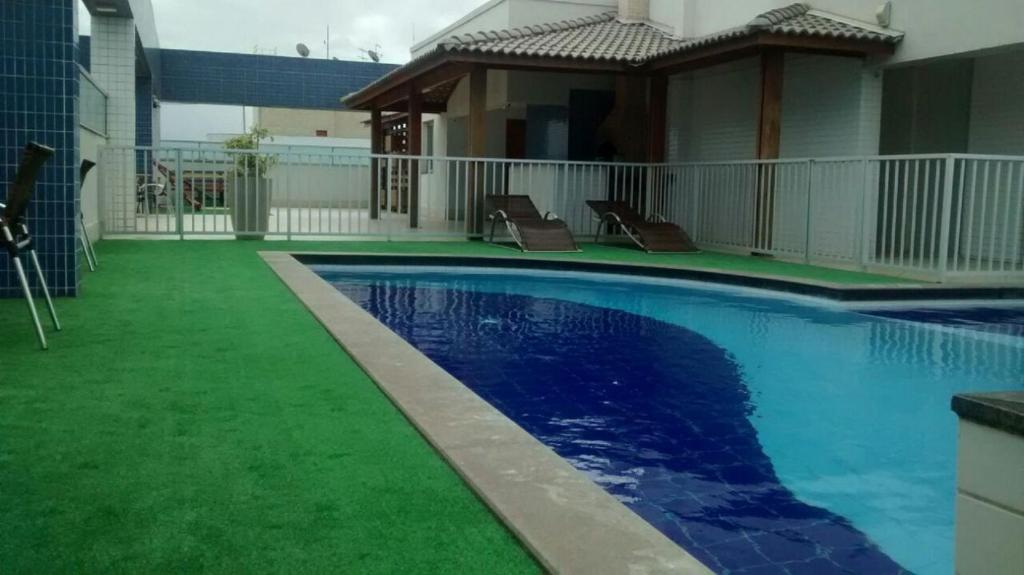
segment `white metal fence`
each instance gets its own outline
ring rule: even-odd
[[[646,214],[658,213],[683,226],[698,244],[708,249],[761,253],[822,265],[872,270],[930,280],[1024,282],[1024,158],[968,155],[929,155],[673,164],[638,164],[337,154],[323,151],[261,153],[205,149],[106,148],[101,152],[100,177],[104,231],[109,235],[324,237],[473,237],[483,233],[487,194],[529,194],[541,212],[550,211],[563,218],[583,241],[597,232],[597,222],[584,202],[589,199],[624,199]]]

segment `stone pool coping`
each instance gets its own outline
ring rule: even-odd
[[[810,296],[845,302],[903,302],[921,300],[1024,300],[1024,286],[994,286],[959,284],[930,284],[908,281],[904,283],[868,283],[848,284],[805,278],[721,269],[650,263],[618,262],[590,260],[548,259],[532,257],[487,255],[477,256],[411,253],[381,254],[333,252],[292,251],[288,253],[305,264],[352,264],[401,265],[405,264],[449,266],[592,272],[699,281]]]
[[[713,572],[547,447],[314,273],[306,264],[287,252],[260,252],[261,257],[429,442],[547,570],[554,573],[709,574]]]
[[[977,393],[959,394],[953,397],[951,404],[953,411],[961,418],[1002,431],[1024,437],[1024,392],[992,392],[988,393]]]

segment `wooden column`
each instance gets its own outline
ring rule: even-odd
[[[761,56],[761,87],[758,155],[758,159],[778,159],[780,150],[780,146],[782,102],[784,67],[784,52],[779,49],[766,49]]]
[[[780,154],[782,103],[785,52],[780,49],[766,49],[761,54],[760,108],[757,149],[757,158],[766,160],[778,159]],[[759,165],[755,191],[754,253],[763,253],[771,250],[773,246],[775,179],[776,170],[774,164]]]
[[[422,96],[414,86],[410,84],[408,100],[408,143],[407,147],[409,156],[420,156],[422,152]],[[420,177],[418,160],[412,159],[408,166],[409,187],[408,198],[409,224],[411,228],[418,228],[419,204],[419,181]]]
[[[370,219],[379,219],[380,199],[380,161],[377,159],[371,159],[370,196]],[[382,113],[380,109],[374,108],[371,112],[371,154],[381,154],[383,150],[383,136]]]
[[[484,157],[486,153],[486,107],[487,85],[487,69],[478,66],[471,71],[469,78],[470,83],[468,129],[468,152],[470,157]]]
[[[469,100],[468,134],[468,156],[476,158],[486,157],[486,109],[487,87],[487,69],[482,67],[475,67],[469,75],[470,89]],[[485,177],[483,165],[471,165],[467,193],[467,230],[473,234],[483,233],[483,200],[486,193],[484,186]]]
[[[650,78],[648,92],[648,124],[647,137],[648,141],[647,162],[654,164],[660,164],[666,161],[667,106],[668,98],[667,92],[668,86],[668,80],[666,76],[654,76]],[[637,206],[642,213],[663,211],[665,206],[659,202],[665,201],[665,189],[667,176],[664,169],[650,167],[642,179],[642,187],[646,192],[642,197],[638,198]]]
[[[653,163],[664,163],[666,155],[667,104],[667,93],[668,81],[666,76],[655,76],[650,79],[649,110],[649,131],[648,162]]]

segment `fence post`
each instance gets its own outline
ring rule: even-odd
[[[870,208],[870,185],[871,181],[870,172],[870,160],[866,158],[862,160],[863,166],[862,199],[861,206],[859,243],[860,261],[862,269],[866,269],[868,264],[870,243],[869,241],[870,221],[868,212]]]
[[[697,238],[702,235],[698,227],[700,223],[699,212],[701,208],[701,188],[703,183],[702,178],[702,168],[699,166],[693,166],[693,184],[692,188],[693,192],[690,218],[691,222],[690,230],[693,235],[693,242],[698,243],[701,241]]]
[[[814,160],[810,158],[807,162],[806,202],[805,235],[805,254],[804,259],[805,263],[809,264],[811,260],[812,214],[812,181]]]
[[[97,185],[96,189],[97,199],[97,215],[100,232],[97,241],[103,237],[108,231],[108,225],[107,220],[110,216],[107,212],[108,208],[107,189],[107,179],[106,174],[108,162],[106,146],[100,145],[97,150],[97,162],[96,171]]]
[[[292,172],[295,165],[300,163],[293,161],[292,150],[292,146],[288,145],[288,154],[284,157],[288,158],[288,163],[285,167],[284,173],[285,199],[285,205],[283,210],[286,218],[286,241],[292,241],[291,222],[291,186]],[[280,231],[278,227],[278,233]]]
[[[179,239],[184,241],[183,218],[184,197],[183,194],[183,180],[184,176],[183,172],[182,151],[179,147],[176,151],[175,157],[176,159],[175,174],[176,172],[175,185],[176,224],[179,234]]]
[[[946,282],[949,254],[949,242],[952,208],[952,201],[956,159],[954,155],[949,155],[946,160],[943,188],[939,244],[940,254],[939,263],[939,278],[942,283]]]

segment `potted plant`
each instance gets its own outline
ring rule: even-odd
[[[263,240],[268,229],[272,191],[272,181],[267,175],[269,171],[277,162],[276,157],[259,153],[260,141],[268,138],[268,130],[255,126],[251,131],[225,141],[224,147],[229,150],[239,150],[232,154],[234,169],[227,176],[225,189],[230,208],[236,239]]]

